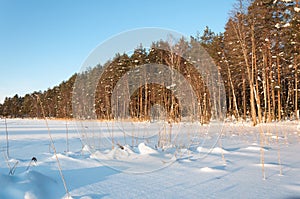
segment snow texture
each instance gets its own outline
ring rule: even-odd
[[[69,121],[69,151],[66,151],[65,121],[50,120],[49,125],[62,171],[71,199],[128,198],[241,198],[296,198],[300,198],[300,161],[299,157],[300,145],[300,124],[295,121],[259,125],[255,128],[248,123],[237,123],[225,122],[223,130],[223,135],[213,147],[207,147],[209,142],[214,142],[215,134],[206,135],[200,132],[199,137],[191,137],[192,141],[177,148],[171,147],[162,149],[154,148],[147,142],[142,142],[135,146],[126,145],[121,147],[108,148],[107,150],[93,152],[89,146],[82,143],[80,139],[82,135],[78,135],[75,122]],[[9,156],[7,157],[5,129],[4,120],[0,118],[0,146],[1,150],[0,173],[0,199],[57,199],[68,198],[58,168],[56,157],[50,145],[47,129],[43,120],[8,119],[7,123],[9,136]],[[136,175],[128,172],[142,167],[150,168],[157,167],[161,169]],[[115,142],[120,141],[123,137],[122,132],[115,132]],[[265,180],[263,178],[261,156],[262,151],[264,155]],[[19,162],[13,175],[9,175],[9,169],[17,162]],[[27,168],[32,157],[36,157],[37,163]],[[264,134],[264,143],[261,142],[261,134],[262,130]],[[176,153],[176,158],[167,155],[172,152]],[[189,130],[189,135],[193,132],[194,128]],[[169,165],[167,160],[173,161]]]

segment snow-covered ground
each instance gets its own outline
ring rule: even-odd
[[[146,127],[150,130],[136,137],[144,137],[143,141],[137,138],[131,140],[129,135],[125,135],[116,124],[104,122],[91,131],[84,132],[89,126],[79,125],[73,121],[57,120],[48,120],[50,133],[57,153],[53,150],[45,120],[7,119],[7,129],[9,141],[9,150],[7,150],[6,135],[6,127],[4,119],[0,119],[0,199],[7,199],[19,198],[23,199],[59,199],[67,196],[63,181],[59,171],[60,164],[70,197],[75,199],[106,198],[300,198],[300,129],[295,121],[271,124],[254,127],[247,123],[225,123],[221,138],[219,127],[209,126],[196,127],[191,125],[182,125],[176,138],[172,133],[172,143],[176,144],[161,149],[156,142],[155,128],[149,127],[147,123],[134,124],[142,127]],[[264,157],[264,173],[261,161],[262,153]],[[112,141],[116,144],[113,150],[109,145]],[[163,126],[165,132],[169,132],[170,127]],[[171,131],[176,132],[175,124]],[[34,156],[38,162],[31,161]],[[161,128],[157,126],[156,130],[160,132]]]

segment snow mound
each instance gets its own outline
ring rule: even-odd
[[[83,149],[82,147],[82,152],[90,152],[91,151],[89,146],[88,145],[84,145]]]
[[[130,157],[135,157],[137,154],[132,150],[130,146],[127,145],[123,146],[119,145],[122,147],[117,146],[113,148],[115,149],[109,150],[100,151],[96,151],[92,153],[91,152],[90,158],[94,159],[109,160],[125,160],[129,158]]]
[[[62,199],[75,199],[71,196],[65,195]],[[79,198],[82,199],[82,198],[83,197]]]
[[[215,172],[213,173],[217,172],[221,172],[224,170],[221,170],[209,167],[203,167],[199,170],[202,172],[211,173]]]
[[[266,163],[262,165],[261,163],[259,164],[254,164],[254,166],[261,167],[263,166],[267,168],[273,168],[280,167],[280,165],[276,163]]]
[[[211,173],[221,173],[219,172],[223,173],[221,172],[227,172],[223,169],[225,168],[221,166],[216,166],[218,167],[204,167],[200,168],[200,172]]]
[[[88,196],[84,196],[79,199],[92,199],[92,198]]]
[[[212,172],[215,170],[209,167],[204,167],[200,169],[200,171],[205,172]]]
[[[270,137],[273,139],[275,139],[278,140],[276,139],[280,140],[284,139],[284,137],[276,136],[275,137],[274,135]]]
[[[37,199],[37,198],[34,194],[30,192],[26,192],[24,196],[24,199]]]
[[[138,147],[140,154],[157,154],[157,151],[153,149],[148,146],[145,145],[145,143],[140,143],[138,146]]]
[[[212,149],[208,149],[203,147],[197,147],[197,151],[200,153],[213,153],[220,154],[224,153],[222,154],[226,154],[230,153],[228,151],[223,149],[219,147],[216,147]]]
[[[59,184],[54,180],[49,177],[42,174],[38,172],[29,170],[29,171],[24,172],[13,176],[0,174],[0,187],[1,185],[0,194],[0,198],[19,199],[17,198],[31,199],[35,199],[40,198],[47,199],[60,198],[59,195],[61,188]]]
[[[106,155],[112,159],[127,159],[130,155],[131,154],[127,151],[123,150],[119,148],[116,148],[112,150]]]
[[[136,152],[132,151],[132,150],[129,145],[125,145],[124,147],[123,145],[123,150],[127,152],[129,153],[127,154],[133,154]]]
[[[261,147],[257,146],[249,146],[245,148],[245,150],[256,151],[260,151],[261,149]],[[264,149],[263,147],[264,151],[268,151],[265,147]]]
[[[217,147],[213,149],[212,152],[213,153],[219,153],[228,154],[229,152],[219,147]]]

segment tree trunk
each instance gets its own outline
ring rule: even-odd
[[[295,76],[295,81],[294,79],[295,83],[295,101],[294,105],[295,104],[294,106],[295,116],[297,120],[299,119],[298,106],[298,74],[297,70],[298,70],[297,64],[297,60],[295,55],[294,60]]]
[[[246,81],[244,71],[242,74],[243,90],[243,119],[246,120],[247,112],[247,108],[246,93]]]
[[[258,75],[257,65],[256,50],[255,40],[254,24],[252,24],[251,27],[251,34],[252,52],[252,65],[251,63],[252,71],[252,81],[254,84],[254,76],[255,74]],[[256,102],[258,118],[258,122],[261,123],[262,121],[262,113],[261,108],[260,95],[259,90],[258,79],[256,76],[255,81],[254,94]]]
[[[280,61],[279,58],[279,54],[277,54],[276,62],[277,64],[277,80],[278,84],[277,87],[278,85],[277,90],[277,100],[278,104],[276,105],[278,105],[277,110],[278,108],[278,119],[280,122],[281,118],[281,67],[279,61]]]
[[[251,115],[254,127],[257,123],[256,115],[255,100],[254,95],[255,91],[253,81],[253,70],[251,74],[250,65],[248,59],[248,52],[246,42],[245,32],[242,28],[242,25],[238,23],[236,24],[233,24],[233,25],[235,32],[242,50],[243,55],[246,67],[248,80],[249,81],[250,91],[250,99]],[[237,28],[236,26],[237,25]]]

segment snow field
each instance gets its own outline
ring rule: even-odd
[[[200,135],[205,136],[205,142],[194,135],[189,137],[190,143],[177,149],[172,146],[163,150],[154,148],[152,142],[142,142],[132,147],[129,139],[123,149],[117,148],[97,151],[82,143],[80,139],[83,134],[79,133],[75,123],[71,121],[62,121],[48,120],[49,125],[63,173],[70,195],[73,199],[108,198],[242,198],[300,198],[300,161],[299,157],[300,145],[300,140],[298,124],[294,122],[275,123],[253,127],[247,123],[241,124],[225,123],[222,135],[214,146],[216,136],[212,131],[207,135],[200,131]],[[58,169],[56,158],[50,144],[47,128],[44,120],[33,120],[11,119],[7,121],[9,136],[9,157],[6,159],[6,136],[4,120],[0,119],[0,147],[1,151],[0,162],[0,198],[20,198],[29,199],[40,198],[44,199],[65,198],[66,194]],[[261,151],[264,151],[264,164],[266,180],[262,176]],[[18,161],[14,175],[8,175],[9,171],[8,164],[12,167]],[[121,142],[123,138],[123,132],[115,132],[115,140]],[[26,170],[32,157],[37,157],[37,163]],[[261,139],[261,128],[264,133],[264,146],[260,147]],[[66,123],[68,127],[69,142],[66,141]],[[192,130],[184,129],[192,134]]]

